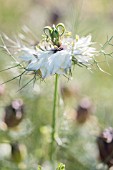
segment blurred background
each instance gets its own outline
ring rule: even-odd
[[[61,75],[59,82],[59,95],[57,127],[56,144],[56,162],[63,162],[66,166],[66,170],[104,170],[113,166],[113,129],[112,131],[113,122],[113,61],[112,57],[107,56],[107,60],[102,54],[98,60],[107,62],[100,63],[101,68],[109,74],[101,72],[97,67],[91,72],[87,69],[76,66],[72,72],[73,76],[71,81]],[[37,81],[33,87],[32,83],[26,86],[25,88],[18,92],[19,87],[18,78],[10,82],[0,86],[0,170],[19,170],[23,169],[30,170],[37,170],[38,165],[42,166],[44,170],[52,170],[50,159],[49,157],[51,137],[52,108],[54,85],[54,77],[50,77],[43,82]],[[58,0],[29,0],[25,1],[21,0],[17,1],[13,0],[0,0],[0,30],[1,34],[5,33],[10,38],[14,37],[18,34],[25,33],[27,39],[30,44],[36,44],[40,39],[43,32],[43,27],[47,25],[51,26],[60,22],[64,23],[67,29],[72,32],[72,35],[78,34],[80,36],[91,34],[94,42],[97,42],[96,45],[99,50],[100,44],[104,44],[107,40],[107,36],[109,38],[113,36],[113,1],[111,0]],[[0,48],[0,70],[13,66],[15,62]],[[0,72],[0,83],[11,79],[19,74],[18,68],[15,68]],[[24,76],[24,78],[22,77],[21,83],[24,84],[29,80],[29,76]],[[113,51],[112,46],[107,50]]]

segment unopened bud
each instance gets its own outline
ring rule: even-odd
[[[5,108],[4,123],[8,126],[6,127],[12,128],[18,125],[22,120],[24,116],[24,106],[22,101],[20,100],[14,100],[11,104],[5,107]]]
[[[99,155],[100,159],[104,164],[108,165],[109,169],[112,165],[113,167],[113,128],[110,127],[110,128],[104,130],[97,139],[97,143],[99,151]]]
[[[91,112],[92,105],[91,101],[87,98],[83,98],[77,108],[76,115],[77,113],[76,117],[76,121],[79,123],[85,123],[87,119],[88,119]]]

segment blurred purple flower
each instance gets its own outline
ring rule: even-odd
[[[113,166],[113,128],[109,127],[109,128],[104,130],[97,139],[97,143],[99,151],[99,155],[100,159],[103,163],[108,165],[108,167],[109,167]]]
[[[8,128],[12,128],[18,125],[22,120],[24,116],[24,106],[22,100],[18,99],[20,100],[15,100],[9,105],[5,107],[5,110],[4,119],[3,119],[5,124],[6,124]]]

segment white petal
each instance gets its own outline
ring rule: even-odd
[[[79,48],[79,50],[77,49],[76,48],[73,52],[74,55],[78,55],[82,54],[82,52]]]
[[[88,56],[77,55],[76,58],[78,61],[79,62],[84,64],[88,64],[88,62],[92,60],[92,58]]]
[[[37,54],[37,51],[36,50],[31,48],[24,47],[20,49],[22,50],[21,51],[26,53],[33,54]]]
[[[86,46],[90,46],[88,45],[92,44],[91,41],[91,35],[86,36],[88,37],[84,37],[80,38],[76,43],[75,41],[75,48],[81,48]]]
[[[41,67],[40,72],[41,70],[42,76],[43,79],[47,77],[48,75],[49,77],[49,72],[47,75],[47,68],[45,67]]]
[[[37,59],[33,56],[35,55],[30,54],[26,54],[19,57],[20,58],[25,61],[29,61],[32,60],[30,61],[35,60]]]
[[[59,69],[64,68],[65,70],[65,68],[70,66],[71,61],[70,54],[69,55],[67,51],[62,51],[64,50],[58,52],[54,54],[53,54],[51,58],[53,66],[53,71],[52,72],[53,74],[57,72]]]

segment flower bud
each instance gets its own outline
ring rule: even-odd
[[[76,120],[77,122],[82,124],[83,122],[84,124],[89,117],[91,112],[92,105],[91,101],[87,98],[83,98],[80,102],[80,103],[77,108],[76,115],[77,113],[76,118]]]
[[[112,165],[113,167],[113,128],[109,127],[109,128],[104,130],[97,139],[97,143],[99,151],[99,155],[100,159],[104,164],[108,165],[109,169]]]
[[[9,105],[5,107],[4,124],[5,123],[6,124],[8,128],[12,128],[18,125],[22,120],[24,116],[24,107],[23,102],[19,99],[20,100],[15,100]]]

